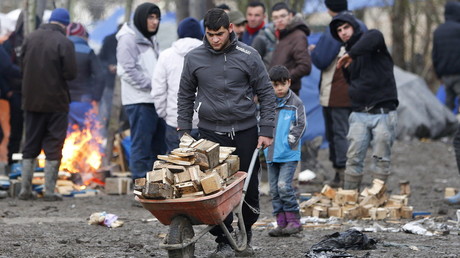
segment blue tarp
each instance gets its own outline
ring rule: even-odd
[[[392,6],[394,2],[394,0],[351,0],[349,1],[348,2],[348,9],[351,10],[355,10],[364,8],[369,7],[377,7]],[[306,0],[305,3],[303,11],[305,14],[309,14],[317,12],[326,12],[327,10],[326,6],[324,4],[324,0]]]

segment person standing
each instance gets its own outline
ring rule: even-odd
[[[243,14],[243,13],[238,10],[236,10],[228,12],[230,23],[232,23],[234,28],[234,32],[236,33],[238,40],[240,40],[241,41],[246,28],[247,21]]]
[[[272,8],[271,16],[275,26],[275,34],[277,38],[277,43],[271,59],[270,67],[278,65],[283,65],[289,70],[291,77],[291,90],[298,96],[301,88],[301,78],[311,73],[311,60],[308,48],[308,42],[307,37],[310,33],[310,30],[303,20],[300,14],[296,16],[286,3],[282,2],[277,2]]]
[[[36,159],[42,148],[46,156],[45,171],[45,188],[44,201],[55,201],[62,200],[62,197],[54,193],[62,153],[62,149],[66,135],[70,99],[69,88],[67,82],[77,77],[77,69],[74,45],[66,36],[65,30],[70,20],[68,11],[63,8],[56,8],[52,13],[48,24],[42,24],[38,29],[27,36],[24,41],[21,54],[23,76],[22,93],[22,102],[25,115],[25,143],[23,154],[21,190],[18,197],[23,200],[33,199],[34,195],[32,191],[32,180]]]
[[[455,107],[455,99],[460,96],[460,51],[457,50],[460,43],[460,3],[458,2],[450,1],[446,3],[444,14],[446,23],[440,24],[433,34],[433,45],[432,56],[433,64],[437,77],[441,79],[445,86],[446,98],[446,106],[452,111]]]
[[[124,24],[116,36],[118,41],[117,52],[117,73],[121,79],[121,90],[122,104],[130,122],[131,136],[130,171],[131,171],[133,180],[145,177],[146,173],[152,169],[154,162],[159,154],[164,154],[166,150],[165,139],[165,121],[158,117],[155,107],[153,98],[150,94],[152,89],[151,81],[154,70],[159,54],[159,47],[156,36],[160,25],[161,13],[157,5],[150,3],[143,3],[136,8],[132,22]]]
[[[266,19],[265,10],[265,5],[261,2],[257,1],[253,1],[248,4],[246,11],[246,21],[247,19],[246,29],[242,36],[242,42],[250,46],[255,38],[258,34],[260,30],[262,30],[265,26],[265,17]]]
[[[349,143],[344,181],[344,189],[359,189],[363,174],[364,161],[367,150],[372,140],[372,151],[373,162],[371,169],[373,173],[373,178],[386,181],[391,173],[391,148],[395,138],[397,118],[396,109],[399,103],[393,70],[394,66],[392,58],[387,48],[383,35],[379,30],[373,29],[366,32],[362,31],[358,22],[352,14],[345,12],[334,17],[330,24],[330,29],[334,38],[342,42],[345,46],[347,52],[337,62],[337,68],[344,68],[345,75],[349,83],[349,94],[352,105],[352,112],[349,118],[350,127],[347,137]]]
[[[84,129],[90,129],[95,125],[95,116],[91,120],[88,116],[90,110],[96,107],[101,98],[102,92],[104,88],[104,81],[102,67],[99,60],[92,49],[89,46],[87,41],[89,36],[84,26],[80,23],[71,23],[67,28],[67,33],[68,37],[73,43],[76,51],[77,69],[78,73],[76,78],[68,82],[71,100],[69,116],[69,125],[68,132],[73,131],[75,124],[80,131]],[[89,124],[91,128],[86,128]]]
[[[270,186],[270,194],[272,198],[273,213],[277,219],[277,227],[269,231],[269,235],[273,237],[284,236],[299,233],[302,229],[302,225],[300,221],[299,207],[293,187],[292,182],[297,166],[301,156],[301,138],[306,128],[306,121],[305,108],[300,98],[289,89],[291,81],[289,72],[285,66],[274,66],[269,71],[269,75],[272,82],[276,97],[276,108],[274,140],[272,145],[264,150],[267,164]]]
[[[333,38],[329,28],[326,29],[315,46],[310,46],[312,62],[317,68],[321,70],[321,76],[319,88],[320,90],[320,103],[323,108],[323,114],[325,126],[325,132],[326,138],[329,144],[329,158],[335,171],[335,176],[328,184],[334,187],[343,187],[344,174],[347,157],[346,156],[348,145],[347,135],[349,127],[348,118],[351,112],[351,102],[348,93],[348,84],[343,74],[343,71],[336,66],[338,59],[345,54],[345,47],[338,41]],[[326,0],[325,4],[328,10],[329,15],[334,17],[343,12],[347,12],[348,8],[347,0]],[[358,20],[362,32],[367,31],[366,27],[362,22]]]
[[[202,45],[190,51],[185,57],[178,96],[178,127],[179,135],[192,130],[192,119],[194,111],[198,112],[199,120],[198,126],[200,137],[218,143],[222,146],[229,146],[236,147],[235,154],[240,157],[240,170],[248,171],[252,153],[257,148],[270,146],[273,140],[275,97],[268,75],[259,54],[251,47],[237,40],[228,16],[222,9],[215,8],[208,11],[204,18],[205,34]],[[248,238],[248,246],[245,251],[236,253],[236,255],[253,255],[254,253],[250,245],[252,235],[251,226],[257,221],[259,208],[258,173],[260,165],[257,159],[249,184],[242,211]],[[217,249],[211,257],[226,257],[234,254],[225,235],[220,227],[216,227],[210,232],[216,237]],[[260,122],[256,116],[257,110],[253,94],[257,95],[260,105]],[[234,216],[230,215],[223,221],[229,230],[233,230],[231,224]]]
[[[201,32],[201,26],[196,19],[189,17],[183,20],[179,23],[177,31],[179,39],[173,43],[171,47],[165,50],[161,53],[155,68],[152,80],[152,91],[151,91],[158,116],[166,121],[166,138],[167,152],[179,147],[180,140],[177,133],[177,95],[179,90],[180,76],[182,72],[184,61],[184,56],[191,50],[202,45],[203,34]],[[193,124],[192,137],[197,138],[198,134],[197,126],[198,122],[198,116],[194,114]]]

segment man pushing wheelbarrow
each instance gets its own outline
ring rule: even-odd
[[[254,149],[271,146],[272,142],[275,112],[275,97],[267,71],[257,51],[243,43],[238,41],[228,17],[222,9],[215,8],[208,11],[204,18],[205,34],[202,45],[189,52],[185,57],[178,97],[178,131],[180,135],[191,131],[193,111],[197,111],[199,118],[198,126],[200,137],[218,143],[222,146],[236,147],[235,154],[240,157],[240,171],[248,171]],[[260,165],[256,157],[251,178],[248,178],[249,182],[242,210],[242,215],[247,236],[247,248],[242,251],[234,251],[231,246],[223,230],[219,227],[215,227],[210,231],[216,238],[218,245],[216,250],[210,257],[247,256],[253,256],[254,252],[250,244],[252,235],[251,227],[258,220],[259,210],[258,174]],[[231,224],[233,220],[232,213],[223,220],[229,232],[233,231]],[[257,105],[255,101],[256,95],[260,106],[260,120],[257,119]]]

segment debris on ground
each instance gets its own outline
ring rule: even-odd
[[[311,247],[305,257],[313,258],[317,258],[322,257],[326,258],[333,257],[354,257],[354,256],[343,251],[346,250],[365,250],[376,249],[376,243],[378,242],[371,238],[369,238],[363,233],[354,229],[350,229],[344,232],[336,232],[330,235],[326,235],[319,243],[315,244]]]
[[[90,225],[102,225],[106,226],[110,228],[115,228],[120,227],[125,223],[122,221],[118,220],[118,216],[114,214],[109,214],[104,211],[105,212],[99,212],[91,214],[88,223]]]

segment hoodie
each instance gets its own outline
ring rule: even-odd
[[[310,74],[311,70],[311,60],[308,48],[308,42],[307,37],[310,33],[310,30],[300,15],[295,15],[289,25],[284,30],[275,32],[278,36],[278,41],[276,45],[276,49],[274,50],[270,64],[270,68],[277,65],[284,65],[289,70],[291,77],[291,90],[298,93],[301,87],[301,79],[302,77]]]
[[[330,24],[330,29],[333,36],[336,40],[341,41],[337,33],[338,22],[343,21],[348,23],[354,28],[354,33],[348,41],[343,43],[348,54],[353,60],[349,67],[344,69],[344,73],[349,83],[349,94],[352,104],[353,111],[357,111],[368,110],[374,108],[388,108],[391,110],[395,110],[398,104],[396,84],[393,72],[394,66],[391,56],[387,49],[383,35],[380,31],[373,29],[363,33],[358,22],[354,16],[348,13],[343,13],[334,17]]]
[[[183,68],[185,55],[191,50],[203,44],[202,41],[194,38],[187,37],[179,39],[173,43],[171,47],[165,50],[161,53],[154,71],[152,79],[152,89],[151,94],[153,98],[156,110],[158,116],[164,119],[169,126],[173,127],[177,127],[177,95],[179,90],[180,78]],[[193,128],[197,128],[198,118],[195,112],[193,123]]]
[[[460,2],[448,2],[445,6],[445,23],[441,24],[434,32],[432,58],[436,74],[440,78],[445,75],[460,75],[460,51],[458,51],[458,47],[460,44]]]

